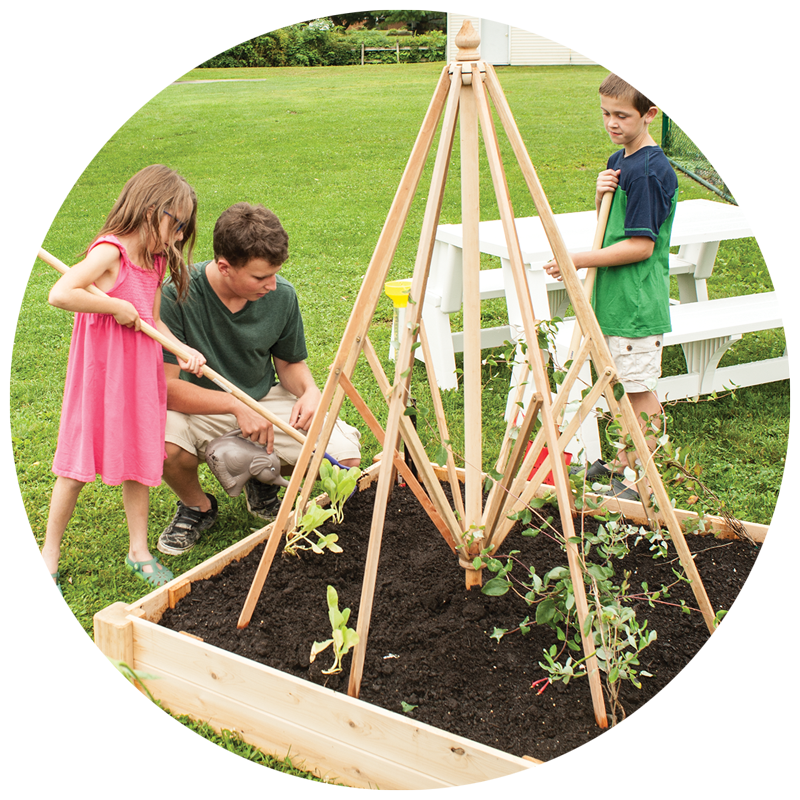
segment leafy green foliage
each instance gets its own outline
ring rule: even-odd
[[[368,52],[369,63],[397,63],[396,46],[397,38],[384,31],[372,30],[345,32],[330,19],[323,18],[306,23],[300,23],[267,33],[236,45],[204,62],[199,68],[300,67],[361,65],[361,47],[385,47],[388,51]],[[410,63],[445,61],[446,34],[433,30],[428,33],[401,40],[400,62]]]
[[[11,762],[12,788],[46,789],[184,789],[163,712],[148,691],[143,698],[138,693],[134,682],[139,676],[125,664],[82,648],[42,646],[20,648],[11,652]],[[63,702],[52,697],[54,667],[50,656],[56,653],[67,653],[86,659],[97,659],[112,668],[110,674],[100,676],[100,696],[93,711],[89,702]],[[66,742],[67,752],[61,755],[53,745],[56,737]]]
[[[342,552],[341,548],[337,543],[338,535],[334,533],[323,535],[317,530],[324,522],[336,514],[332,508],[323,508],[313,501],[309,505],[306,512],[301,518],[295,527],[287,531],[284,553],[296,555],[298,550],[310,550],[317,554],[322,554],[326,548],[333,553]],[[315,541],[310,538],[314,533],[317,537]]]
[[[346,626],[350,616],[350,609],[346,608],[340,612],[338,605],[338,594],[333,586],[327,585],[327,594],[328,613],[332,631],[332,638],[322,642],[313,642],[310,657],[310,664],[314,661],[317,655],[332,645],[335,658],[334,663],[330,669],[322,670],[323,674],[334,674],[342,671],[341,661],[349,650],[357,645],[359,641],[359,637],[356,631]]]
[[[362,473],[360,469],[355,467],[345,470],[324,460],[320,467],[320,478],[323,488],[330,500],[333,519],[337,522],[343,522],[343,509],[345,501],[351,496]]]
[[[543,652],[543,660],[538,663],[548,675],[538,693],[549,683],[560,682],[567,683],[574,678],[586,676],[586,659],[593,654],[604,677],[615,720],[625,714],[619,699],[620,681],[627,681],[641,689],[640,677],[649,675],[639,667],[639,654],[656,639],[656,632],[648,629],[648,622],[639,620],[633,606],[645,600],[650,606],[667,601],[670,587],[662,586],[652,591],[645,583],[638,592],[630,588],[630,572],[624,571],[621,581],[616,577],[615,562],[625,557],[634,545],[645,539],[650,541],[654,559],[666,556],[665,531],[653,531],[625,523],[620,514],[597,510],[599,524],[594,533],[584,529],[571,540],[578,550],[580,567],[589,604],[584,631],[579,630],[575,593],[571,571],[566,565],[557,565],[540,576],[535,567],[523,564],[517,557],[518,550],[496,558],[484,552],[476,562],[495,575],[482,586],[482,592],[488,596],[500,596],[512,591],[532,609],[534,624],[550,627],[557,641]],[[495,627],[490,636],[499,642],[504,636],[514,632],[527,633],[532,623],[528,614],[514,631]],[[550,529],[551,518],[535,528],[537,535]],[[677,581],[687,580],[682,573],[673,570]],[[584,641],[593,649],[584,656]],[[524,571],[521,575],[513,572],[515,565]],[[682,610],[691,611],[685,604]]]

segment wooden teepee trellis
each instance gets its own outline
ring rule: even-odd
[[[400,472],[464,567],[467,587],[481,586],[481,572],[474,569],[472,559],[488,546],[495,553],[515,523],[508,517],[530,502],[548,472],[552,470],[581,632],[589,610],[579,553],[573,543],[575,507],[563,457],[565,447],[602,394],[628,434],[644,469],[639,484],[643,498],[651,487],[656,503],[645,504],[652,519],[667,525],[710,631],[715,616],[628,397],[614,398],[614,364],[492,66],[478,58],[478,37],[467,20],[457,38],[458,56],[441,74],[323,390],[320,409],[309,430],[239,619],[238,628],[247,627],[298,495],[297,509],[306,507],[336,419],[345,397],[350,399],[383,447],[357,626],[360,641],[353,653],[348,693],[358,697],[364,663],[386,507],[396,472]],[[481,130],[506,239],[527,343],[537,343],[537,328],[490,105],[490,98],[517,159],[560,269],[577,318],[572,364],[556,396],[552,393],[539,346],[528,347],[525,358],[534,392],[518,426],[509,422],[495,468],[502,476],[483,500],[479,262],[479,134]],[[449,502],[409,417],[405,416],[416,349],[421,345],[442,441],[449,439],[422,316],[428,274],[457,125],[460,133],[464,308],[464,502],[452,452],[448,454],[447,471],[454,503]],[[423,222],[393,383],[389,382],[367,335],[440,120],[442,124]],[[358,358],[363,353],[389,406],[385,431],[351,381]],[[588,357],[592,358],[598,379],[562,432],[558,428],[572,387]],[[596,720],[602,728],[608,724],[591,632],[584,634],[583,645]],[[417,480],[397,451],[401,438],[419,472]],[[542,421],[529,452],[525,452],[537,419]],[[529,481],[530,472],[545,447],[548,453]]]

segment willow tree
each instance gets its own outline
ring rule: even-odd
[[[115,61],[114,52],[111,46],[111,34],[114,28],[116,16],[114,11],[67,11],[11,10],[11,66],[18,69],[86,69],[94,63],[107,63]]]

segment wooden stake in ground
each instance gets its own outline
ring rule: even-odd
[[[309,498],[322,459],[314,457],[312,443],[318,439],[326,447],[345,395],[338,387],[339,376],[344,373],[351,378],[379,299],[431,146],[451,82],[446,67],[443,71],[405,170],[355,304],[320,400],[319,411],[312,420],[307,441],[298,458],[272,531],[238,622],[240,630],[248,625],[279,543],[286,530],[290,513],[302,481],[309,475],[297,506],[304,508]],[[329,414],[324,417],[325,408]]]

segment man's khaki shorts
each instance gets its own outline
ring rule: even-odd
[[[235,415],[191,415],[169,410],[166,423],[166,441],[176,445],[204,461],[206,448],[210,441],[238,427]],[[360,431],[338,419],[326,450],[337,461],[360,458]],[[288,420],[297,398],[278,384],[258,403],[283,420]],[[274,427],[274,451],[284,464],[295,465],[300,454],[301,445],[278,427]]]
[[[614,360],[618,379],[624,386],[626,393],[631,393],[651,391],[647,384],[651,384],[660,377],[663,345],[663,334],[648,337],[632,338],[609,336],[604,337]]]

